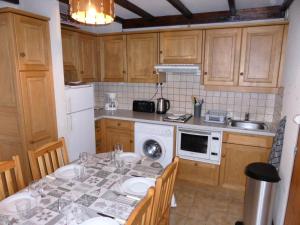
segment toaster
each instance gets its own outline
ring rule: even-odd
[[[134,100],[133,103],[133,111],[140,112],[154,113],[155,111],[155,103],[154,101],[138,100]]]

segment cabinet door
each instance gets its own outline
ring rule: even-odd
[[[127,81],[127,73],[126,68],[127,64],[126,59],[126,35],[118,35],[116,36],[108,36],[100,38],[101,72],[101,80],[108,82],[123,82]]]
[[[79,60],[80,64],[79,65],[80,77],[82,81],[90,82],[92,81],[96,81],[97,79],[97,64],[96,66],[97,61],[97,57],[96,52],[97,54],[96,38],[92,36],[88,35],[84,35],[80,34],[79,37]]]
[[[67,70],[77,70],[78,56],[78,34],[75,32],[70,31],[66,30],[62,30],[62,43],[63,55],[63,59],[64,69]]]
[[[283,38],[284,26],[276,26],[251,27],[243,29],[240,72],[239,85],[242,86],[269,87],[277,87],[277,83],[279,71],[282,45]]]
[[[19,69],[24,71],[25,70],[49,70],[49,65],[50,51],[48,23],[47,22],[36,19],[18,15],[14,15],[15,23],[15,29],[16,37],[17,49],[19,64]]]
[[[222,150],[222,158],[220,172],[220,185],[224,187],[234,189],[241,190],[245,190],[246,180],[246,176],[244,172],[247,165],[253,162],[266,162],[269,154],[269,149],[258,147],[223,143]]]
[[[21,89],[22,99],[24,114],[24,119],[27,142],[29,149],[33,149],[38,147],[44,144],[56,139],[56,122],[54,101],[53,97],[52,80],[49,72],[45,71],[37,71],[33,72],[20,72]]]
[[[133,135],[131,131],[125,131],[109,128],[107,128],[106,131],[106,150],[109,151],[113,150],[115,144],[122,144],[125,152],[134,152]]]
[[[160,63],[174,64],[178,63],[183,64],[185,63],[189,64],[194,63],[198,64],[201,63],[202,45],[202,31],[180,31],[176,32],[164,32],[160,33]]]
[[[158,33],[150,33],[148,34],[137,34],[127,35],[127,48],[128,78],[128,82],[155,83],[157,79],[154,73],[154,67],[158,62]]]
[[[205,48],[204,71],[204,85],[223,85],[236,86],[238,82],[239,68],[240,51],[241,39],[242,30],[238,28],[234,29],[223,29],[207,30],[205,38]]]

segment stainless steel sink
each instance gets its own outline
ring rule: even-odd
[[[252,130],[267,130],[268,128],[266,124],[262,122],[246,121],[236,120],[232,120],[228,122],[230,127],[234,127],[243,129]]]

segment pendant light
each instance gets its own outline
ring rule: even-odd
[[[94,25],[99,25],[108,24],[114,21],[115,14],[114,13],[114,0],[69,0],[70,6],[70,14],[73,19],[77,21],[85,24]]]

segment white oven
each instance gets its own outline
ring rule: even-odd
[[[177,155],[182,158],[197,161],[202,161],[208,163],[216,164],[220,164],[221,155],[222,137],[222,131],[214,131],[197,129],[181,127],[177,127]]]

